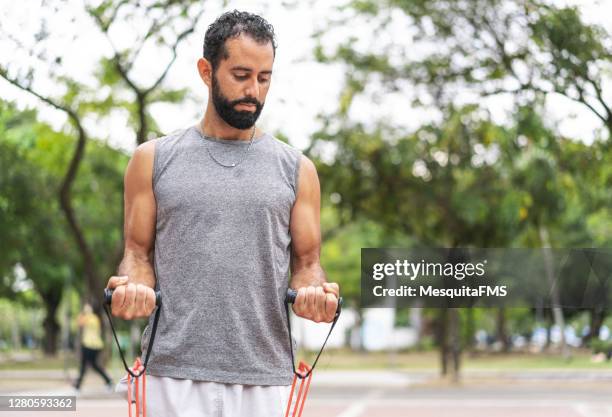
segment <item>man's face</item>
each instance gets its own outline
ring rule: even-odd
[[[268,90],[270,85],[274,58],[273,48],[271,43],[260,44],[247,35],[241,35],[236,38],[228,39],[225,44],[229,57],[221,60],[212,77],[212,101],[219,116],[229,125],[237,129],[248,129],[252,127],[258,118],[263,108]]]

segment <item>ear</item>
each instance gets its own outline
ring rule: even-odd
[[[197,67],[200,77],[206,85],[210,88],[212,87],[212,66],[208,60],[204,58],[199,58],[197,62]]]

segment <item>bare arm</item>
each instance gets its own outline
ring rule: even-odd
[[[299,291],[293,307],[294,312],[300,316],[318,322],[329,322],[333,320],[337,305],[339,293],[339,286],[335,283],[328,283],[325,273],[320,263],[321,236],[320,229],[320,185],[315,166],[306,156],[302,156],[300,167],[298,185],[298,194],[291,213],[290,231],[292,240],[291,267],[291,278],[290,287]]]
[[[143,284],[154,289],[156,280],[152,263],[152,254],[155,236],[156,206],[152,185],[153,163],[155,142],[147,142],[137,148],[127,167],[124,180],[125,184],[124,205],[125,205],[124,224],[125,247],[124,256],[118,269],[118,274],[130,276],[130,282]]]
[[[153,160],[155,145],[154,141],[149,141],[139,146],[134,153],[126,169],[124,180],[125,187],[124,198],[125,210],[124,227],[125,245],[124,256],[118,269],[118,275],[110,278],[107,287],[115,289],[112,301],[111,308],[113,315],[126,319],[150,316],[155,306],[155,294],[153,290],[156,280],[152,263],[152,253],[154,245],[156,216],[156,204],[152,187]]]

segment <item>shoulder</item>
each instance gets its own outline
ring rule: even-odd
[[[171,148],[186,134],[189,129],[180,129],[170,133],[147,141],[137,146],[130,160],[130,165],[138,171],[145,173],[149,176],[152,175],[154,164],[159,155],[158,156],[160,150]]]
[[[182,140],[188,133],[192,133],[191,127],[176,130],[172,132],[147,141],[147,142],[141,144],[135,149],[134,156],[138,155],[145,156],[150,158],[153,157],[158,150],[162,150],[167,148],[171,148],[182,141]]]
[[[299,176],[316,174],[316,168],[313,162],[298,148],[270,134],[267,134],[270,138],[272,146],[280,155],[285,157],[291,164],[297,181]]]
[[[265,133],[269,138],[273,148],[281,152],[286,154],[291,155],[295,158],[302,154],[301,150],[288,143],[269,133]]]
[[[299,149],[285,141],[278,138],[273,135],[266,133],[271,144],[269,147],[270,151],[274,153],[281,162],[283,169],[287,176],[296,196],[300,190],[307,189],[318,183],[317,171],[314,163]]]
[[[139,145],[137,147],[132,155],[132,159],[136,159],[141,160],[149,159],[153,160],[156,144],[156,143],[161,138],[156,138],[158,139],[153,139]]]
[[[135,175],[139,177],[141,176],[150,176],[152,172],[156,144],[157,138],[138,145],[129,161],[126,173],[126,177]]]
[[[154,140],[160,143],[164,143],[178,141],[182,139],[185,135],[189,133],[193,133],[193,128],[191,125],[190,127],[177,129],[173,131],[155,139]]]
[[[306,156],[302,154],[300,158],[299,169],[297,175],[297,188],[302,194],[305,192],[309,193],[315,191],[319,189],[319,181],[317,172],[315,164]]]
[[[272,147],[276,149],[276,151],[290,161],[291,161],[293,170],[296,174],[304,169],[309,171],[316,170],[314,165],[310,159],[304,155],[300,149],[270,134],[268,134],[272,143]]]
[[[302,154],[300,156],[300,169],[300,174],[304,174],[308,176],[316,176],[317,172],[315,164],[306,155]]]
[[[299,149],[275,137],[272,137],[276,145],[284,152],[291,156],[294,162],[293,171],[294,169],[294,180],[296,195],[300,193],[309,193],[318,188],[319,184],[318,176],[316,167],[313,161],[308,157]]]

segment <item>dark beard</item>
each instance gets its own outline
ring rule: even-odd
[[[254,98],[245,97],[243,98],[231,101],[226,98],[220,90],[218,82],[213,72],[212,85],[212,100],[216,110],[220,117],[229,125],[237,129],[241,129],[242,130],[251,128],[255,123],[259,116],[263,108],[263,103],[261,103]],[[239,111],[234,108],[234,106],[240,103],[249,104],[253,104],[257,107],[254,112],[246,111]]]

